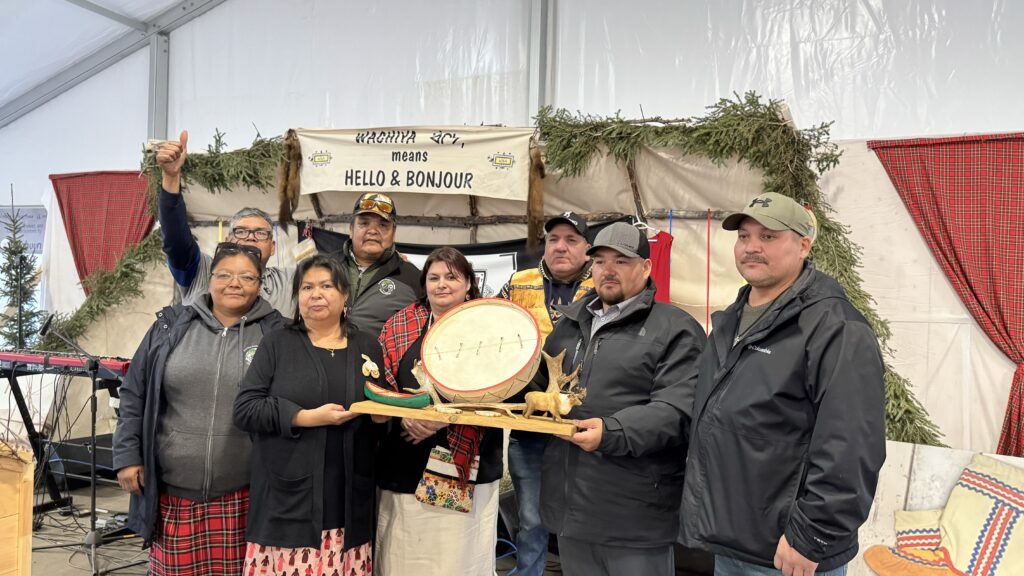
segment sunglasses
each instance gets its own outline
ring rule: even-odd
[[[244,253],[255,257],[258,261],[262,261],[262,254],[260,250],[254,246],[236,243],[234,242],[222,242],[217,245],[215,252],[215,256],[222,253],[230,255]]]
[[[391,215],[394,210],[393,204],[389,201],[381,199],[377,199],[372,197],[367,197],[360,200],[359,205],[359,210],[375,210],[387,215]]]

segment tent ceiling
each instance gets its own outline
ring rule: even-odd
[[[6,0],[0,3],[0,36],[3,47],[0,52],[0,105],[4,105],[68,67],[133,29],[129,26],[68,0]],[[145,22],[177,3],[178,0],[90,0],[81,4],[90,4],[138,22]]]

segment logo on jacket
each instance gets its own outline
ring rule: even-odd
[[[396,285],[394,281],[389,278],[385,278],[378,283],[378,287],[379,291],[382,295],[387,296],[391,295],[396,289]]]
[[[256,351],[258,347],[256,344],[252,346],[246,347],[243,351],[243,356],[245,365],[249,366],[254,357]]]
[[[765,354],[771,355],[772,353],[771,349],[760,347],[752,344],[747,346],[748,349]]]

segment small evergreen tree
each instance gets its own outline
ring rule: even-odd
[[[28,251],[28,247],[23,240],[24,216],[13,207],[13,187],[11,211],[0,218],[7,235],[0,247],[0,304],[3,308],[0,318],[0,346],[24,349],[32,347],[36,341],[39,327],[43,312],[36,309],[35,289],[39,280],[37,268],[37,257]]]

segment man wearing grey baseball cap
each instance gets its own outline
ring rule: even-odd
[[[858,550],[858,530],[868,516],[885,452],[883,363],[876,336],[860,312],[851,305],[838,283],[807,260],[817,229],[812,212],[782,194],[763,193],[723,221],[723,229],[737,231],[734,255],[737,268],[747,282],[731,306],[712,315],[713,330],[700,362],[682,504],[682,543],[716,554],[715,575],[841,576]]]
[[[706,340],[703,329],[691,316],[676,307],[655,301],[655,285],[650,279],[652,265],[648,240],[639,229],[619,221],[599,231],[590,250],[595,290],[562,310],[563,314],[543,346],[552,357],[565,351],[562,369],[566,375],[579,368],[579,386],[587,390],[586,400],[569,414],[579,432],[550,442],[545,450],[541,486],[541,514],[545,527],[557,534],[563,573],[568,576],[637,574],[667,576],[674,574],[673,546],[679,527],[679,507],[685,462],[685,441],[697,376],[696,363]],[[544,365],[531,383],[531,389],[545,389],[549,376]]]

